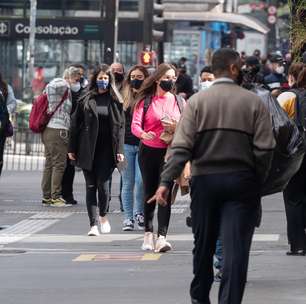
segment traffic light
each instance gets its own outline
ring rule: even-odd
[[[144,45],[152,45],[152,42],[154,41],[161,42],[164,38],[164,24],[163,13],[164,7],[161,0],[146,0],[141,2],[143,6],[143,39]]]
[[[152,52],[150,51],[142,51],[141,54],[141,59],[140,57],[142,65],[152,65],[152,58],[153,60]]]

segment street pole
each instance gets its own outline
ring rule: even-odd
[[[118,16],[119,4],[119,0],[105,0],[104,5],[105,18],[107,35],[105,35],[104,44],[104,61],[105,63],[110,65],[112,63],[116,61],[117,42],[118,40]]]
[[[37,5],[37,0],[30,0],[30,29],[29,40],[28,53],[29,57],[28,66],[28,87],[32,86],[31,85],[31,82],[34,76],[34,70],[35,56],[34,58],[35,52],[35,33],[36,25]]]

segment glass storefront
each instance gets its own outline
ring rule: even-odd
[[[52,78],[61,76],[65,68],[71,64],[78,63],[83,64],[86,68],[90,68],[99,63],[103,63],[104,53],[104,47],[103,38],[100,38],[98,34],[99,19],[103,13],[103,0],[65,1],[67,0],[38,0],[37,18],[40,20],[51,20],[55,17],[65,21],[65,24],[69,26],[69,20],[73,20],[73,24],[81,20],[89,20],[89,24],[85,30],[89,33],[97,32],[96,39],[77,39],[64,38],[44,39],[38,35],[35,44],[35,77],[43,78],[44,83],[50,81]],[[27,100],[32,94],[32,88],[28,80],[28,39],[16,36],[11,38],[5,37],[5,31],[7,24],[11,20],[20,18],[21,21],[29,16],[29,1],[17,0],[13,0],[7,1],[5,0],[0,2],[0,68],[3,75],[8,82],[13,86],[16,96],[20,99]],[[123,63],[127,68],[132,65],[137,63],[138,43],[127,37],[126,41],[119,41],[117,48],[117,60]],[[127,10],[137,10],[138,1],[132,0],[120,1],[120,8]],[[43,31],[48,30],[49,24]],[[20,26],[19,30],[26,28]]]

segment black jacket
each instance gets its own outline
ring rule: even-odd
[[[131,109],[129,107],[125,112],[125,144],[138,146],[140,141],[135,135],[133,135],[131,131],[132,117]]]
[[[96,105],[95,97],[97,93],[93,91],[91,91],[84,94],[79,100],[71,119],[70,135],[69,142],[69,147],[68,152],[76,154],[76,165],[81,168],[87,170],[92,170],[93,162],[95,151],[99,125],[98,115]],[[117,154],[124,154],[124,113],[122,105],[119,101],[115,100],[109,95],[111,99],[110,108],[110,125],[112,132],[112,146],[114,153],[113,155],[115,164],[119,170],[123,169],[123,163],[117,162]]]

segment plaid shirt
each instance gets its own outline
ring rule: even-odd
[[[71,94],[70,89],[68,95],[66,99],[53,115],[47,126],[47,127],[57,129],[62,129],[69,130],[70,126],[70,116],[72,107]],[[64,79],[60,78],[55,78],[48,84],[45,90],[48,98],[49,106],[48,112],[54,111],[56,107],[61,101],[66,91],[69,87],[67,83]]]

